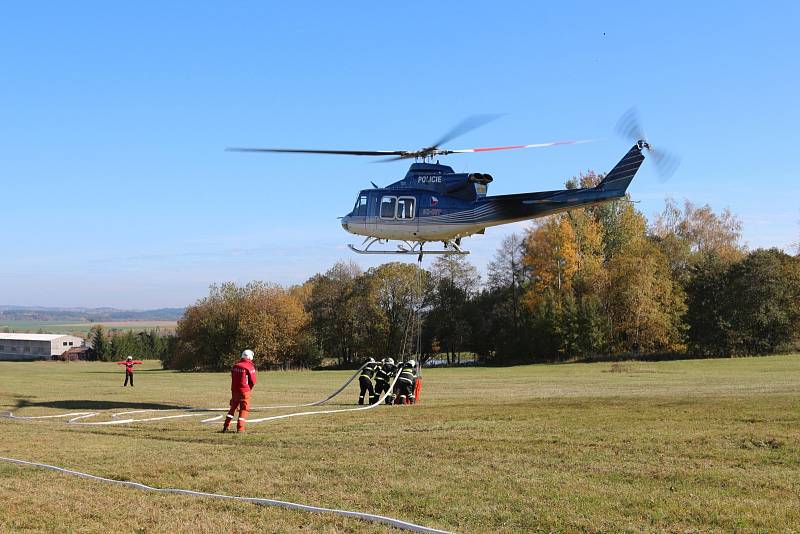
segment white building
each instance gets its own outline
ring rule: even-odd
[[[0,360],[50,360],[54,356],[59,356],[70,348],[83,346],[84,342],[82,338],[68,335],[48,334],[6,333],[0,333]]]

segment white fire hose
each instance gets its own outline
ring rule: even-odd
[[[137,410],[112,413],[109,421],[84,421],[88,419],[97,416],[100,412],[73,412],[64,414],[36,416],[19,416],[10,411],[3,415],[11,419],[26,420],[34,420],[60,418],[68,418],[66,424],[101,426],[119,425],[144,422],[206,416],[211,412],[227,412],[230,408],[197,408],[188,407],[181,409],[167,409]],[[248,419],[248,424],[302,416],[327,414],[359,411],[372,409],[384,402],[387,396],[391,394],[401,373],[397,372],[394,377],[387,391],[383,393],[375,403],[358,407],[290,413],[268,417]],[[370,362],[363,365],[340,387],[324,399],[309,403],[290,405],[276,405],[250,408],[252,410],[282,409],[318,406],[326,403],[341,393],[361,372]],[[119,419],[123,416],[140,413],[155,412],[162,412],[178,411],[191,412],[178,414],[143,418],[129,418]],[[201,423],[212,423],[223,419],[224,415],[219,415],[201,420]]]
[[[275,506],[304,511],[327,513],[387,524],[397,528],[421,533],[450,534],[450,532],[431,528],[384,516],[359,512],[319,507],[271,499],[225,495],[170,488],[157,488],[136,482],[115,480],[50,465],[11,458],[0,457],[0,461],[10,462],[15,464],[52,470],[97,481],[150,491],[248,502],[263,505]],[[110,421],[89,422],[82,420],[99,415],[99,412],[72,412],[63,414],[35,416],[18,416],[8,411],[5,417],[20,420],[35,420],[67,418],[67,424],[84,425],[115,425],[162,420],[204,416],[213,411],[227,411],[229,408],[185,408],[194,413],[186,413],[137,419],[133,418],[120,419],[119,417],[138,413],[175,411],[179,410],[136,410],[113,413]],[[392,392],[400,374],[398,371],[387,389],[374,404],[349,408],[299,412],[248,420],[248,424],[307,415],[325,414],[367,410],[382,404]],[[258,407],[253,409],[295,408],[322,405],[338,395],[358,376],[367,364],[365,364],[338,389],[323,399],[312,403]],[[202,424],[221,420],[223,415],[201,420]]]
[[[12,458],[0,457],[0,461],[12,463],[24,466],[42,468],[101,482],[119,485],[132,488],[160,493],[167,493],[245,502],[262,505],[279,507],[310,512],[328,513],[375,522],[382,523],[401,529],[415,532],[437,534],[452,534],[447,531],[427,527],[385,516],[345,510],[320,507],[265,498],[233,496],[222,494],[201,492],[183,489],[153,487],[138,482],[115,480],[47,464],[31,462]]]

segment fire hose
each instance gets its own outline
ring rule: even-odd
[[[20,416],[8,411],[4,416],[12,419],[23,420],[35,420],[61,418],[67,418],[67,424],[99,426],[105,426],[184,418],[208,416],[210,412],[220,411],[227,412],[229,408],[203,408],[185,407],[187,408],[167,409],[137,410],[113,413],[109,421],[84,421],[99,415],[99,412],[72,412],[63,414],[35,416]],[[327,414],[369,410],[383,403],[393,390],[400,373],[396,373],[387,391],[383,393],[375,403],[364,406],[349,408],[297,412],[268,417],[249,419],[247,423],[256,423],[301,416]],[[340,387],[323,399],[309,403],[290,405],[276,405],[251,408],[255,410],[282,409],[318,406],[326,403],[341,393],[361,372],[367,366],[366,362]],[[120,419],[120,417],[138,413],[183,411],[188,413],[142,418],[129,418]],[[225,415],[220,415],[204,419],[200,423],[211,423],[221,420]]]
[[[360,512],[314,506],[271,499],[252,497],[245,497],[172,488],[160,488],[147,485],[137,482],[111,479],[47,464],[26,461],[12,458],[0,457],[0,461],[12,463],[23,466],[45,469],[89,479],[94,481],[108,483],[148,491],[227,500],[246,502],[260,505],[281,507],[294,510],[322,513],[329,513],[347,517],[386,524],[401,529],[415,532],[437,534],[451,534],[447,531],[431,528],[385,516]]]

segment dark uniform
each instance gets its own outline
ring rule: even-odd
[[[363,368],[359,377],[360,391],[358,404],[363,406],[366,393],[369,392],[369,404],[375,403],[378,397],[373,386],[372,380],[376,373],[379,364],[372,359],[370,359]]]
[[[410,404],[414,402],[414,387],[415,377],[413,365],[409,361],[403,364],[397,383],[398,385],[399,404]]]
[[[393,363],[389,363],[389,361],[385,361],[379,368],[378,366],[375,377],[375,383],[376,387],[375,392],[376,396],[380,397],[383,393],[388,391],[394,374],[395,368]],[[386,399],[386,404],[391,404],[391,394]]]

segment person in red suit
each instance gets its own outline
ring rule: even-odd
[[[240,361],[235,364],[232,368],[231,375],[231,390],[232,394],[230,404],[230,409],[224,422],[222,432],[227,432],[232,421],[237,408],[239,409],[239,416],[237,420],[237,431],[241,432],[244,430],[248,413],[251,390],[255,387],[256,381],[256,369],[252,362],[254,355],[252,350],[247,349],[242,352]]]
[[[119,365],[126,365],[125,377],[125,381],[123,387],[127,386],[129,381],[132,388],[134,385],[134,365],[141,364],[144,362],[138,360],[134,360],[131,356],[128,356],[126,360],[119,362],[115,362]]]

